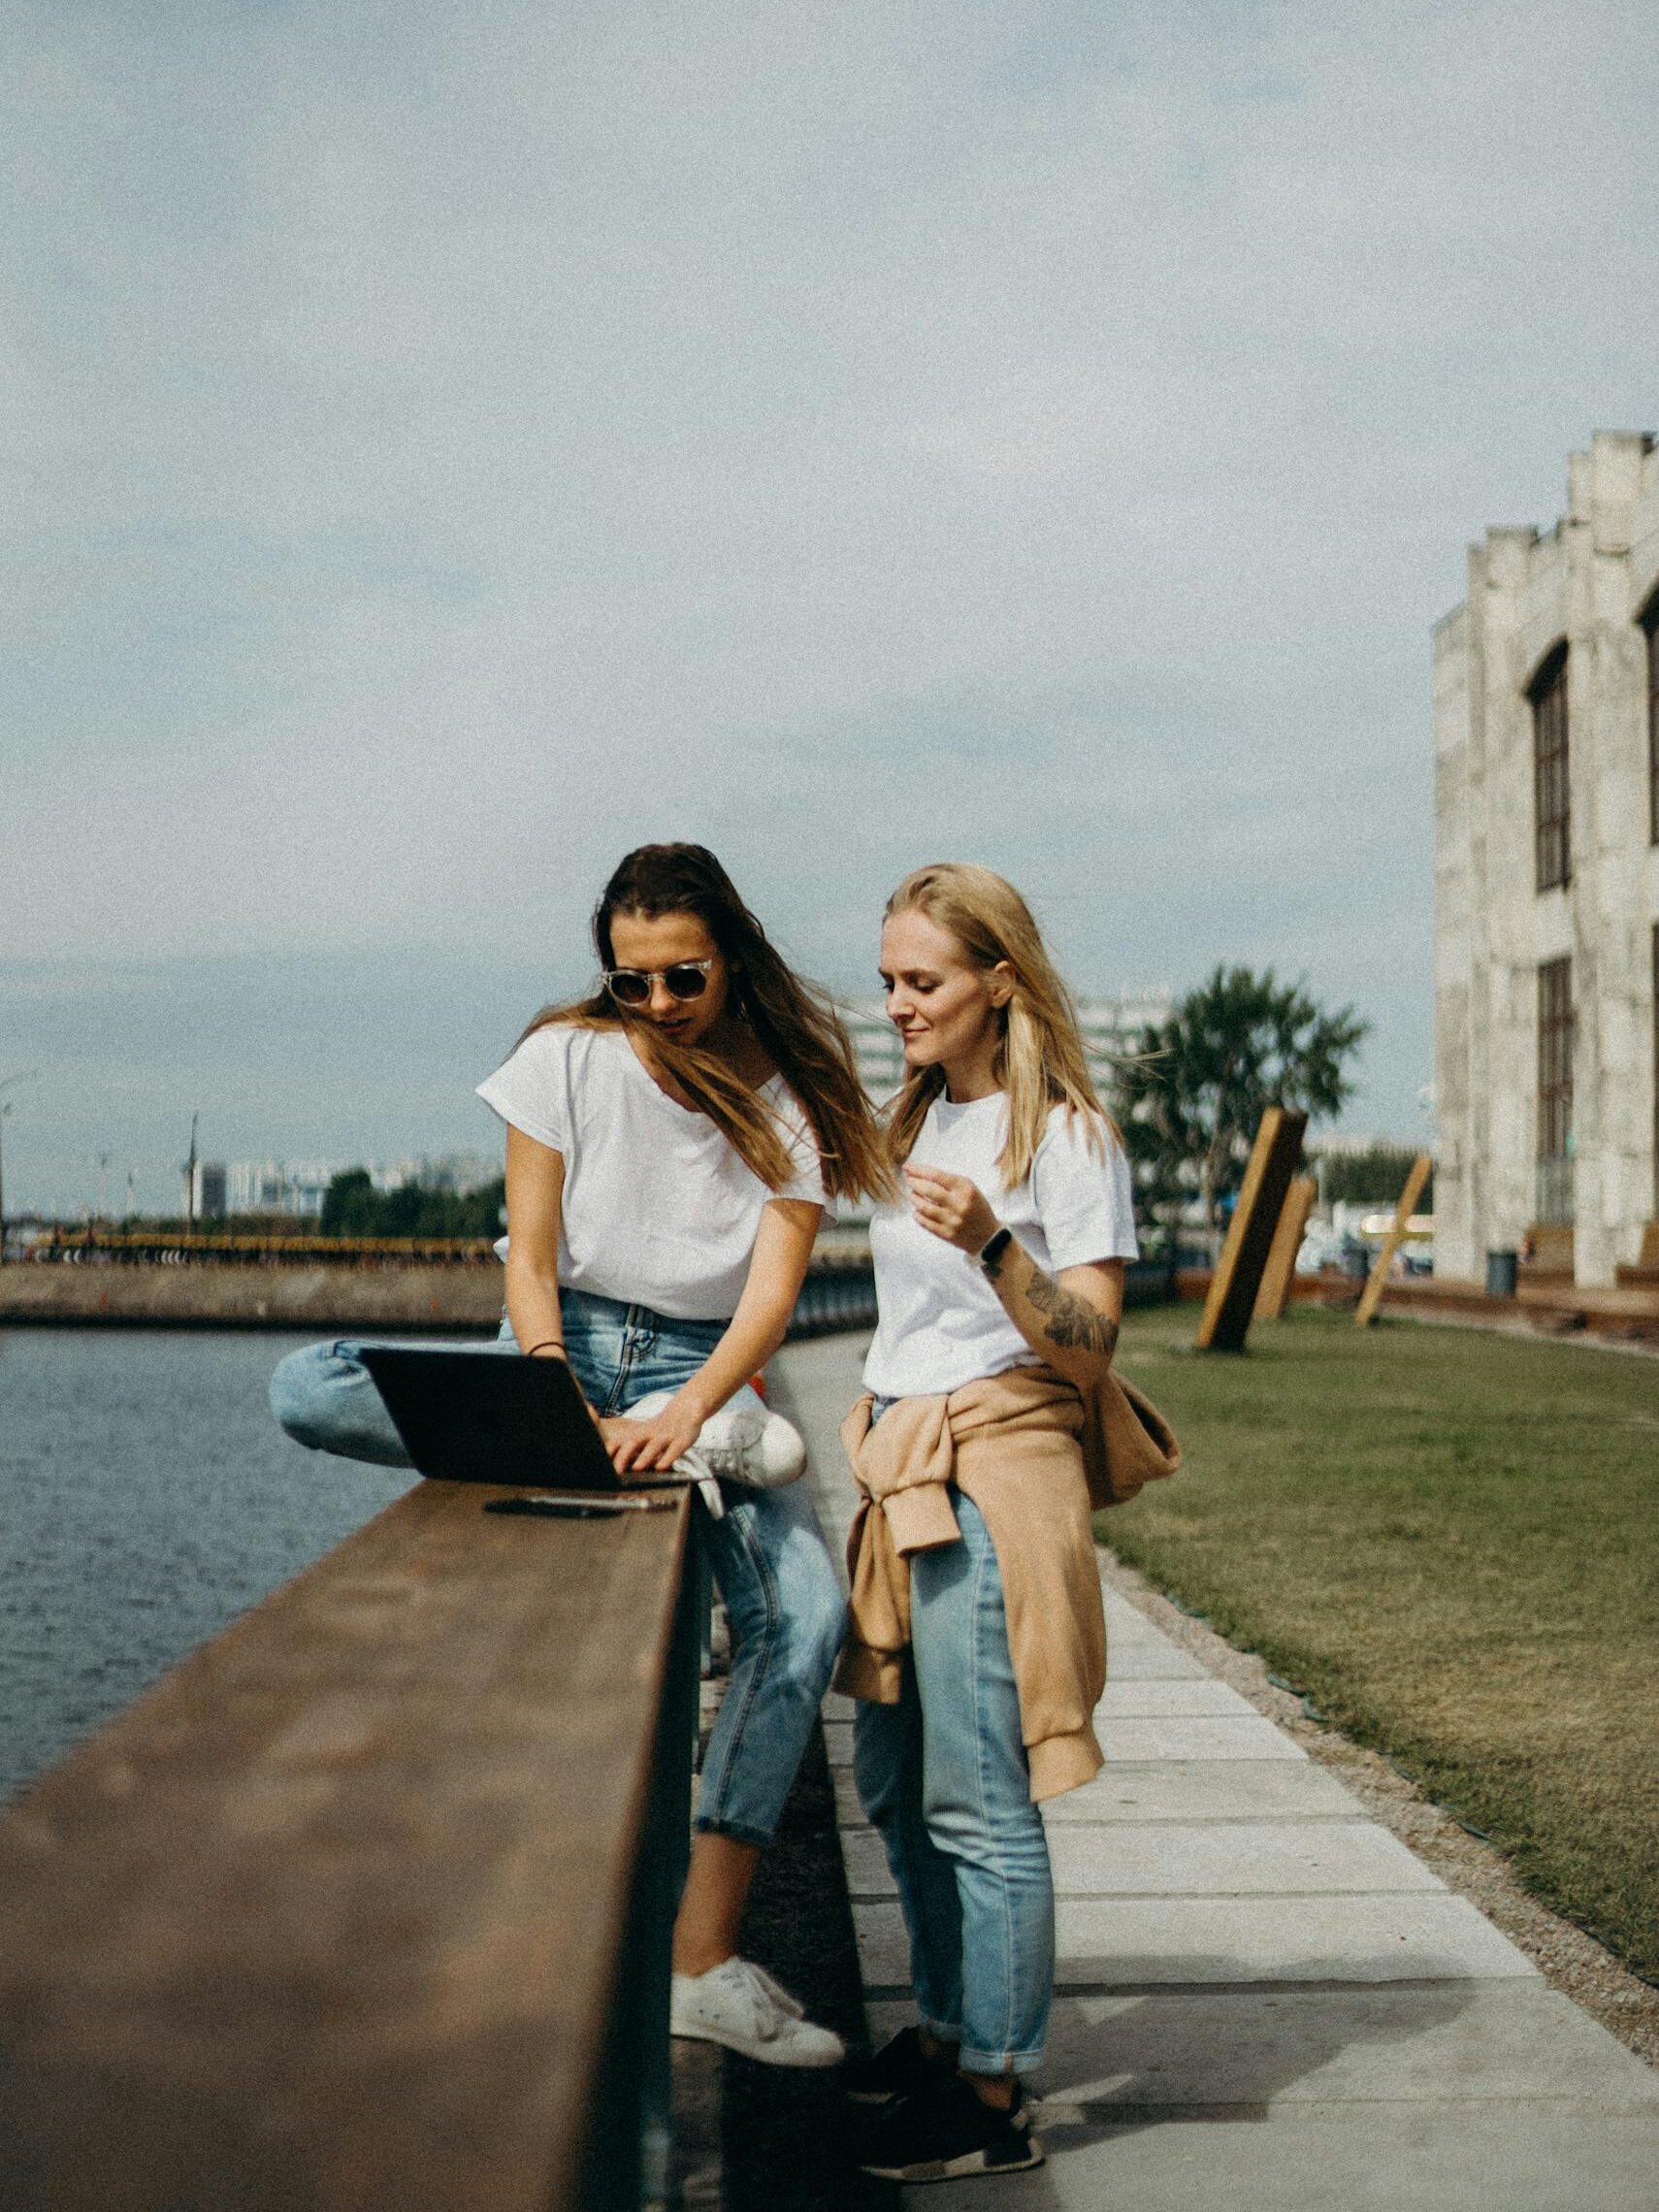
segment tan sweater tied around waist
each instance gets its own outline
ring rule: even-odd
[[[910,1643],[909,1556],[960,1540],[951,1487],[969,1496],[984,1517],[998,1562],[1033,1801],[1054,1797],[1091,1779],[1104,1762],[1091,1720],[1105,1684],[1105,1624],[1083,1448],[1084,1404],[1074,1386],[1045,1367],[1022,1366],[942,1395],[897,1399],[872,1428],[870,1396],[857,1402],[840,1430],[861,1494],[848,1541],[852,1629],[835,1678],[842,1692],[874,1704],[899,1701],[902,1653]]]

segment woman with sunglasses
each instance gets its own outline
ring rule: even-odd
[[[827,1200],[892,1183],[845,1032],[830,1007],[782,961],[712,853],[684,843],[631,852],[607,883],[592,922],[603,985],[592,997],[543,1010],[479,1092],[506,1124],[505,1350],[568,1361],[620,1471],[646,1479],[689,1453],[744,1482],[778,1482],[801,1467],[798,1438],[765,1410],[748,1382],[782,1343]],[[773,1835],[844,1635],[844,1606],[823,1536],[803,1485],[733,1488],[704,1532],[734,1639],[731,1681],[703,1761],[691,1865],[674,1933],[672,2031],[779,2065],[830,2066],[844,2055],[838,2037],[803,2019],[798,2002],[736,1951],[740,1921],[761,1849]],[[273,1409],[298,1441],[352,1457],[407,1464],[353,1343],[293,1354],[272,1380]]]

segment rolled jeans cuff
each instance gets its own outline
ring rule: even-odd
[[[771,1842],[776,1830],[763,1830],[744,1823],[716,1817],[707,1818],[696,1817],[692,1823],[695,1833],[722,1836],[748,1845],[764,1847]]]
[[[1035,2071],[1040,2065],[1044,2054],[1044,2046],[1040,2045],[1025,2051],[991,2053],[970,2048],[964,2044],[959,2054],[958,2066],[960,2071],[983,2077],[1002,2077],[1009,2074],[1020,2075]]]

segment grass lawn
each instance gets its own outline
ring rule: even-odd
[[[1529,1887],[1651,1979],[1659,1976],[1659,1360],[1386,1319],[1362,1335],[1348,1317],[1302,1309],[1281,1323],[1254,1327],[1245,1356],[1193,1354],[1196,1307],[1135,1313],[1126,1321],[1120,1364],[1166,1412],[1187,1452],[1182,1473],[1096,1520],[1103,1541],[1242,1647],[1252,1649],[1354,1738],[1390,1755],[1434,1797],[1503,1847]]]

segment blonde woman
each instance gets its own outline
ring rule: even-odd
[[[903,1041],[905,1076],[888,1125],[909,1204],[880,1209],[871,1227],[880,1320],[864,1369],[868,1390],[842,1429],[862,1495],[853,1539],[853,1632],[839,1680],[859,1700],[854,1763],[860,1795],[885,1844],[906,1920],[920,2017],[852,2078],[851,2095],[884,2110],[861,2163],[900,2183],[1013,2170],[1041,2163],[1020,2082],[1041,2060],[1054,1981],[1054,1894],[1038,1801],[1090,1779],[1102,1761],[1090,1720],[1104,1684],[1104,1625],[1081,1441],[1091,1394],[1104,1384],[1118,1336],[1126,1263],[1136,1253],[1127,1162],[1091,1085],[1072,1005],[1021,895],[988,868],[953,863],[921,868],[897,887],[887,909],[880,953],[888,1011]]]
[[[645,1478],[696,1448],[719,1475],[761,1485],[800,1470],[798,1438],[763,1409],[749,1382],[784,1339],[827,1199],[893,1182],[843,1029],[833,1013],[782,960],[714,856],[696,844],[638,847],[611,874],[592,922],[602,985],[590,998],[541,1012],[479,1092],[506,1124],[506,1310],[501,1349],[568,1362],[620,1470]],[[845,1607],[805,1486],[734,1488],[704,1534],[734,1635],[732,1676],[703,1762],[691,1866],[673,1936],[672,2030],[775,2065],[827,2067],[844,2056],[841,2042],[736,1948],[758,1854],[773,1834],[841,1643]],[[407,1456],[353,1342],[292,1354],[272,1379],[273,1410],[296,1440],[345,1456],[407,1465]]]

